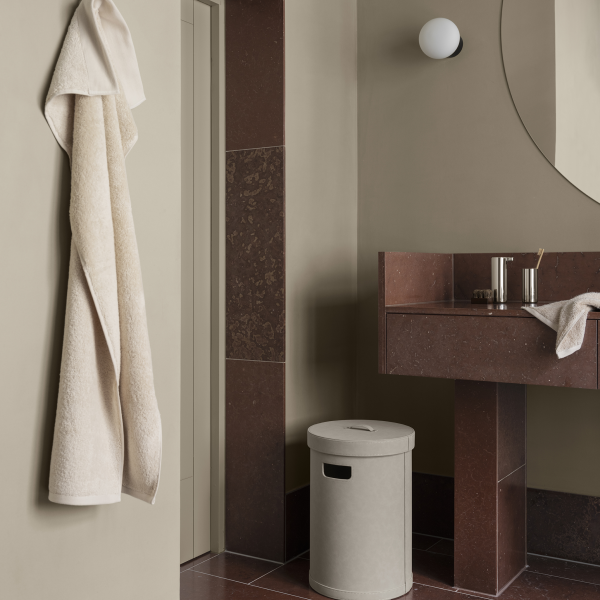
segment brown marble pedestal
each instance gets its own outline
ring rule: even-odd
[[[455,585],[462,590],[497,596],[526,568],[526,385],[518,384],[457,380],[455,386]]]

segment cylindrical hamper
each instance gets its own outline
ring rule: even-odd
[[[311,449],[310,526],[310,586],[319,593],[340,600],[388,600],[407,593],[412,588],[412,452],[415,442],[415,431],[409,427],[391,422],[347,420],[326,422],[308,428],[308,444]]]

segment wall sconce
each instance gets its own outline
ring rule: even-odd
[[[423,52],[429,57],[435,59],[442,59],[457,56],[461,51],[463,47],[463,41],[456,25],[448,19],[444,18],[434,18],[426,23],[422,28],[419,35],[419,44]]]

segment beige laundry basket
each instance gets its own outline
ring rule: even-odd
[[[412,452],[415,442],[415,431],[409,427],[391,422],[347,420],[321,423],[308,428],[308,444],[311,449],[310,528],[310,586],[319,593],[340,600],[385,600],[395,598],[408,592],[412,586]]]

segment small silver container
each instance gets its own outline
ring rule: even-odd
[[[538,299],[538,284],[537,279],[538,273],[538,269],[534,268],[524,268],[522,271],[522,303],[537,303]]]

